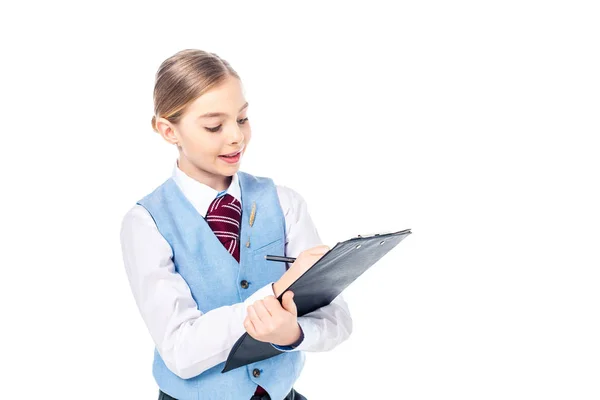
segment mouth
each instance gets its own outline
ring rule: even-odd
[[[224,155],[219,155],[219,158],[224,161],[231,164],[233,163],[237,163],[240,159],[243,148],[235,152]]]
[[[223,155],[220,155],[220,157],[233,157],[239,154],[244,149],[242,148],[237,151],[232,153],[231,153]]]

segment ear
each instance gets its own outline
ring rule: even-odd
[[[163,138],[166,141],[171,144],[177,145],[179,142],[179,138],[174,125],[169,121],[161,117],[156,120],[156,127],[159,133]]]

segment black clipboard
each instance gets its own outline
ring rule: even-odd
[[[284,291],[280,295],[277,299],[281,302],[284,293],[291,289],[294,293],[294,301],[297,307],[298,317],[305,315],[331,303],[341,292],[397,245],[405,238],[412,233],[410,229],[400,231],[362,236],[358,236],[338,243],[321,257],[317,262]],[[246,332],[237,340],[229,354],[222,373],[226,372],[251,363],[267,359],[283,353],[269,343],[256,340]]]

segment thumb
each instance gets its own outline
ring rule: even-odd
[[[297,316],[297,310],[295,302],[293,300],[294,295],[293,292],[289,291],[285,293],[284,294],[282,298],[282,305],[285,310],[291,313],[295,316]]]

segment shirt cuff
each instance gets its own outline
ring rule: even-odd
[[[291,351],[297,348],[304,340],[304,332],[300,324],[298,324],[300,328],[301,334],[299,339],[295,342],[290,345],[286,346],[281,346],[271,343],[272,346],[277,349],[281,351]]]
[[[303,333],[304,339],[294,350],[299,351],[312,351],[312,347],[319,342],[321,334],[318,326],[316,325],[311,317],[303,317],[305,316],[296,318],[300,326]]]

